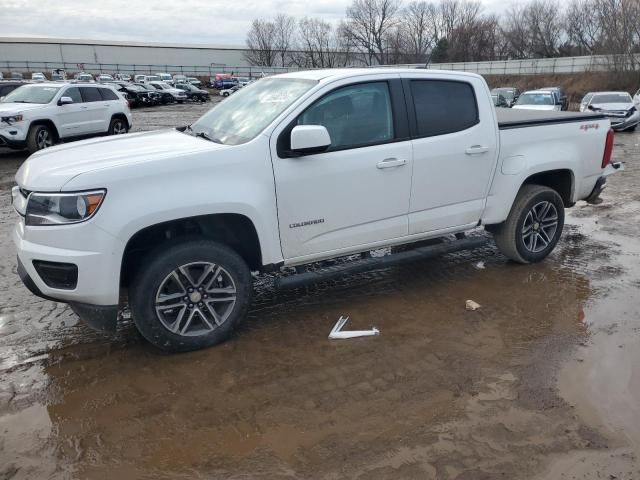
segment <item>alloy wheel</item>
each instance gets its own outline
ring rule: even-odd
[[[48,129],[42,128],[44,129],[39,130],[36,137],[36,142],[38,149],[42,149],[50,147],[53,145],[53,138],[51,134]]]
[[[558,228],[559,216],[554,204],[547,201],[536,203],[527,214],[522,229],[522,237],[525,248],[529,251],[534,253],[538,253],[542,251],[552,242]]]
[[[164,327],[175,334],[183,336],[198,336],[207,334],[225,323],[233,311],[237,295],[236,286],[232,277],[222,266],[207,262],[194,262],[179,267],[172,271],[161,283],[156,293],[155,300],[155,308],[158,318]]]
[[[113,127],[113,134],[116,135],[123,134],[127,133],[126,128],[123,122],[119,120],[118,120],[114,122]]]

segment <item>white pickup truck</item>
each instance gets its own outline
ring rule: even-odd
[[[492,233],[501,252],[518,263],[540,262],[552,251],[562,233],[565,209],[581,199],[596,200],[607,178],[619,165],[610,164],[613,139],[608,118],[590,113],[534,112],[495,109],[486,82],[478,75],[455,72],[384,68],[297,72],[261,79],[225,100],[189,127],[90,140],[51,148],[32,155],[17,173],[12,202],[20,216],[14,235],[18,253],[18,271],[25,285],[36,295],[68,303],[79,316],[95,328],[114,330],[119,308],[128,300],[136,327],[150,342],[167,351],[187,351],[223,341],[247,311],[252,295],[252,271],[271,271],[467,231],[482,226]]]

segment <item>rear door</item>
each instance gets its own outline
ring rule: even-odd
[[[297,261],[309,260],[357,250],[359,246],[407,236],[412,154],[400,78],[390,81],[372,75],[355,84],[344,81],[326,89],[315,101],[287,123],[279,133],[277,129],[271,141],[282,249],[285,259]],[[321,125],[326,127],[331,137],[331,146],[325,152],[295,157],[286,155],[291,129],[297,125]]]
[[[409,121],[411,126],[414,164],[409,215],[409,234],[417,234],[471,225],[477,223],[484,208],[490,183],[497,161],[498,134],[494,108],[489,101],[489,93],[482,79],[470,76],[455,80],[448,75],[424,77],[424,74],[407,74],[403,81],[409,109]]]
[[[79,87],[86,107],[85,113],[88,126],[87,134],[102,133],[107,132],[108,126],[108,119],[109,107],[108,103],[104,101],[98,87],[88,86],[86,87]]]

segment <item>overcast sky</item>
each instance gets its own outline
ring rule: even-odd
[[[270,18],[281,12],[298,17],[309,16],[318,17],[334,22],[343,17],[346,7],[352,0],[121,0],[0,0],[0,36],[33,36],[140,41],[243,45],[249,24],[253,18]],[[486,11],[499,11],[510,0],[482,0]]]

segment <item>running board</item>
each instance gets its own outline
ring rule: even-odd
[[[313,271],[290,275],[277,279],[275,283],[276,288],[283,290],[297,288],[310,284],[334,279],[340,277],[395,265],[423,260],[454,252],[478,248],[486,245],[490,240],[486,237],[470,237],[446,243],[421,247],[381,257],[371,257],[352,261],[342,265],[332,266]]]

